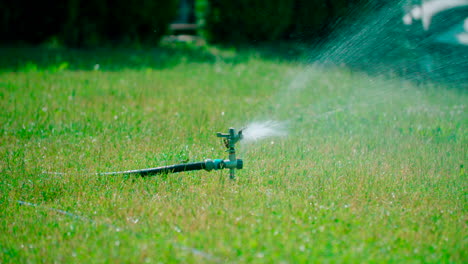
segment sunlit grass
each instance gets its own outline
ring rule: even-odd
[[[212,50],[180,53],[169,51],[137,51],[132,65],[122,52],[60,51],[62,55],[48,57],[27,49],[9,49],[7,54],[23,54],[20,60],[3,61],[0,76],[1,125],[0,242],[1,263],[28,262],[263,262],[269,263],[344,262],[466,262],[466,173],[459,167],[467,162],[466,90],[431,84],[416,84],[397,78],[373,76],[343,68],[323,68],[261,57],[256,53]],[[147,178],[96,176],[91,173],[143,168],[211,158],[225,158],[226,154],[215,133],[233,126],[239,128],[259,119],[288,121],[289,136],[240,145],[239,152],[245,163],[244,169],[237,172],[237,181],[228,181],[227,172],[193,172]],[[67,176],[48,174],[43,172],[68,172]],[[20,205],[18,200],[33,204]]]

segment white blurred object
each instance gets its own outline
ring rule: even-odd
[[[417,20],[421,19],[423,13],[422,8],[421,6],[418,6],[414,7],[411,11],[411,13],[410,11],[412,17]]]
[[[468,17],[464,22],[456,25],[452,27],[447,31],[437,36],[436,39],[437,42],[446,43],[452,43],[456,42],[456,43],[464,45],[468,45],[468,29],[467,31],[466,26],[468,23]]]
[[[461,33],[457,35],[457,38],[460,43],[464,43],[463,44],[468,46],[468,18],[466,18],[463,26],[464,32]]]
[[[428,30],[430,26],[432,18],[438,13],[443,12],[443,11],[455,8],[468,6],[468,0],[431,0],[433,1],[428,1],[423,3],[421,7],[422,11],[422,18],[423,26],[425,30]]]
[[[425,1],[419,6],[415,6],[402,17],[404,25],[411,25],[416,21],[420,20],[425,31],[428,31],[432,28],[433,18],[440,13],[453,9],[468,9],[468,0],[431,0]],[[435,39],[438,42],[457,44],[468,45],[468,14],[467,12],[465,19],[455,23],[442,31],[443,32],[437,32]]]
[[[403,23],[406,25],[411,25],[413,21],[411,14],[405,14],[407,15],[403,16]]]

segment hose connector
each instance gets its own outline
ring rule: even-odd
[[[242,169],[243,167],[243,160],[241,159],[237,159],[233,162],[227,159],[228,160],[216,159],[214,160],[210,159],[206,159],[205,162],[204,169],[207,171],[217,170],[226,169]]]

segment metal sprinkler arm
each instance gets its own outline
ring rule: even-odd
[[[228,133],[224,133],[224,134],[220,132],[217,133],[217,137],[219,137],[224,138],[224,142],[227,148],[234,148],[236,143],[242,139],[243,139],[242,129],[237,134],[235,130],[233,127],[229,128]]]
[[[235,169],[242,169],[243,167],[243,163],[242,159],[237,159],[236,156],[235,148],[235,144],[243,138],[242,131],[241,129],[237,134],[234,128],[229,128],[228,132],[229,133],[225,134],[219,132],[217,133],[217,137],[223,138],[224,142],[225,145],[229,154],[229,159],[222,162],[225,164],[225,167],[230,169],[230,179],[234,179],[235,177]]]

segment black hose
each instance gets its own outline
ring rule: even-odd
[[[113,172],[99,173],[99,175],[109,175],[130,174],[137,174],[141,176],[150,176],[160,174],[164,174],[181,172],[188,171],[198,170],[202,170],[206,168],[205,162],[195,162],[193,163],[188,163],[172,165],[146,169],[137,170],[133,170],[117,172]]]

